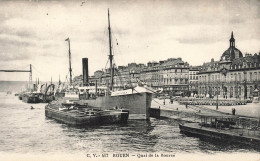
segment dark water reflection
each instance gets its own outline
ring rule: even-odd
[[[1,121],[0,128],[0,152],[47,154],[54,153],[79,153],[83,154],[90,153],[116,153],[143,153],[147,152],[151,153],[156,152],[187,153],[193,153],[197,152],[210,153],[218,153],[216,152],[226,153],[240,151],[258,153],[258,151],[245,146],[235,145],[228,145],[224,143],[218,144],[211,141],[190,137],[180,133],[178,121],[169,119],[160,120],[156,119],[152,119],[149,121],[145,121],[129,120],[127,124],[121,125],[107,125],[95,127],[76,127],[57,122],[51,119],[45,118],[44,111],[45,104],[25,104],[16,98],[18,97],[1,95],[0,98],[0,117]],[[29,109],[31,105],[36,109],[33,110]]]

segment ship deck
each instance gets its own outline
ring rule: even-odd
[[[74,109],[65,109],[67,108],[60,110],[59,111],[59,106],[57,105],[52,105],[52,106],[47,108],[50,110],[53,110],[59,113],[61,113],[69,115],[72,117],[89,117],[90,115],[86,114],[86,111],[82,110]],[[91,115],[91,117],[92,116],[94,115]]]

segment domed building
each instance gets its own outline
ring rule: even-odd
[[[244,58],[241,51],[235,47],[235,41],[234,36],[232,31],[230,41],[229,39],[230,44],[229,48],[223,53],[219,61],[215,61],[213,59],[209,62],[203,64],[198,74],[198,91],[199,95],[213,97],[219,96],[225,99],[229,98],[244,99],[251,99],[256,96],[254,96],[254,91],[258,91],[260,90],[260,53],[256,54],[245,54]],[[259,91],[257,97],[260,95]]]
[[[243,55],[241,51],[235,47],[235,40],[233,35],[233,31],[231,34],[231,37],[229,41],[230,41],[230,47],[223,53],[221,57],[221,61],[233,61],[235,59],[243,57]]]

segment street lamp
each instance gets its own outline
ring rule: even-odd
[[[218,110],[218,100],[219,90],[220,80],[219,79],[221,78],[217,78],[217,90],[216,94],[217,94],[216,106],[216,110]]]
[[[224,77],[225,77],[223,82],[222,83],[223,97],[225,93],[224,88],[224,83],[226,79],[227,71],[227,70],[225,67],[220,70],[220,74],[218,78],[217,79],[217,83],[218,81],[217,85],[219,86],[220,82],[220,77],[222,73]],[[217,86],[217,97],[216,110],[218,110],[218,101],[219,89]]]
[[[218,110],[218,97],[219,93],[218,95],[219,90],[218,92],[218,86],[217,89],[217,99],[216,106],[216,110]]]
[[[245,74],[247,74],[245,70],[243,73],[244,73],[244,83],[243,81],[244,89],[244,103],[246,98],[247,100],[247,81],[246,83],[247,79],[247,75]]]

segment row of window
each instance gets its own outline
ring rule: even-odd
[[[197,75],[191,75],[188,77],[187,78],[187,74],[181,75],[170,77],[168,77],[172,75],[158,75],[160,74],[152,75],[141,75],[140,80],[155,80],[159,82],[163,82],[167,84],[167,81],[171,83],[172,83],[172,80],[177,79],[185,79],[189,78],[191,80],[198,80],[199,84],[201,82],[209,82],[222,81],[227,82],[238,81],[240,82],[245,80],[250,81],[259,81],[260,79],[260,71],[252,71],[250,72],[237,72],[227,73],[227,75],[225,77],[223,74],[217,73],[212,74],[208,75],[209,74]],[[115,77],[114,82],[121,82],[129,81],[129,80],[133,81],[137,78],[132,77],[130,78],[126,76],[121,76],[119,77]],[[110,81],[110,79],[107,80]]]
[[[189,79],[192,80],[198,80],[198,76],[192,75],[194,76],[190,75]]]
[[[226,90],[219,87],[211,87],[213,88],[207,87],[209,88],[203,87],[199,87],[199,89],[198,93],[201,94],[210,94],[215,95],[215,94],[223,92],[223,93],[227,94],[227,88]],[[240,86],[239,87],[235,88],[237,87],[232,88],[234,87],[230,87],[229,90],[230,96],[239,95],[241,96],[243,90],[243,94],[245,89]],[[248,87],[247,92],[251,95],[252,95],[254,91],[254,87],[253,86],[249,86],[249,89]]]
[[[219,74],[218,72],[218,74],[208,75],[203,75],[199,76],[199,82],[203,82],[214,81],[220,80],[229,82],[230,81],[245,81],[243,80],[251,81],[255,81],[260,80],[260,72],[256,73],[258,72],[249,72],[244,74],[243,72],[238,72],[240,73],[228,73],[225,77],[223,74]]]
[[[230,65],[230,69],[235,69],[250,68],[258,67],[260,66],[259,63],[253,62],[252,63],[248,62],[244,62],[240,64],[236,64]],[[203,70],[206,71],[218,71],[220,67],[219,64],[215,64],[212,66],[207,66],[203,67]]]
[[[246,68],[250,68],[259,67],[259,63],[254,62],[250,63],[250,62],[245,63],[247,62],[243,62],[243,64],[235,65],[237,64],[232,65],[231,68],[232,69],[237,69]]]
[[[198,74],[198,71],[189,71],[190,76],[191,75],[195,75]]]
[[[158,72],[162,73],[163,71],[163,73],[168,72],[181,73],[188,73],[189,71],[189,69],[177,69],[173,68],[175,69],[169,69],[159,70],[151,72],[152,73]],[[140,72],[144,72],[146,71],[142,71]]]

